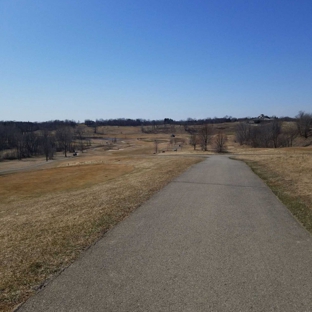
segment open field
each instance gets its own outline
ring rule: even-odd
[[[256,173],[265,181],[272,190],[306,228],[312,233],[312,148],[285,148],[281,149],[254,149],[250,150],[246,149],[242,151],[240,156],[235,156],[236,159],[244,160],[252,169]]]
[[[99,238],[110,228],[125,217],[157,191],[190,166],[202,160],[203,153],[198,146],[195,152],[189,144],[189,135],[182,127],[176,126],[174,140],[170,136],[171,132],[142,133],[140,127],[98,127],[96,135],[89,128],[91,147],[76,157],[65,158],[61,153],[55,155],[54,160],[45,162],[43,157],[25,159],[21,161],[5,161],[0,164],[0,310],[9,311],[41,287],[43,282],[70,264],[82,251]],[[227,150],[236,158],[246,161],[268,184],[308,229],[312,230],[312,212],[312,148],[257,149],[241,146],[235,142],[233,125],[218,125],[219,130],[223,130],[228,134]],[[158,155],[155,155],[155,139],[157,143]],[[205,156],[211,153],[213,147],[209,145],[209,152]]]
[[[36,158],[20,161],[1,162],[0,170],[0,311],[9,311],[38,289],[46,279],[52,276],[70,264],[81,252],[105,233],[108,229],[121,220],[161,188],[191,165],[201,161],[202,157],[180,157],[175,153],[166,152],[173,157],[165,157],[154,155],[154,138],[143,136],[144,140],[138,140],[136,129],[123,129],[123,133],[111,131],[118,140],[110,149],[106,148],[106,140],[94,138],[92,142],[92,148],[76,157],[56,156],[54,161],[44,162],[42,158]],[[164,143],[159,143],[159,148],[167,148],[166,135],[154,135],[158,140],[164,139]]]
[[[241,146],[235,141],[235,137],[232,133],[232,129],[228,129],[228,150],[233,158],[245,161],[257,175],[259,175],[299,221],[304,225],[304,227],[312,233],[312,151],[310,138],[306,139],[299,137],[294,141],[294,147],[280,148],[252,148],[248,146]]]

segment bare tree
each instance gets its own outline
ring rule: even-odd
[[[237,124],[235,134],[236,135],[236,139],[239,143],[241,145],[245,144],[249,144],[250,140],[250,136],[251,126],[245,122],[241,122]]]
[[[46,129],[43,131],[42,138],[42,145],[43,151],[47,162],[49,159],[53,159],[54,150],[55,146],[55,139],[53,135]]]
[[[259,147],[265,147],[267,148],[272,147],[272,141],[273,143],[272,136],[272,129],[270,125],[268,124],[261,124],[259,127],[260,135],[259,140],[260,138],[260,142]]]
[[[85,130],[83,125],[78,125],[75,130],[75,136],[78,141],[78,146],[82,153],[83,153],[83,151],[85,147],[85,137],[84,139]]]
[[[28,133],[24,133],[24,142],[25,156],[28,157],[35,155],[38,155],[40,152],[40,139],[38,135],[34,132],[26,132]]]
[[[205,124],[200,129],[199,133],[201,141],[201,144],[202,150],[207,151],[207,147],[211,139],[211,137],[213,133],[213,129],[211,125]]]
[[[283,129],[282,133],[286,143],[286,146],[291,147],[292,147],[294,139],[299,135],[298,129],[294,123],[290,123]]]
[[[297,117],[297,126],[299,134],[304,137],[307,138],[312,135],[312,114],[306,113],[304,111],[300,111],[296,117]]]
[[[3,126],[5,125],[0,124],[0,150],[2,150],[6,149],[8,144],[7,142],[8,138],[7,131],[7,127]]]
[[[253,147],[261,147],[262,142],[261,137],[261,131],[260,127],[256,126],[252,126],[250,129],[250,145]]]
[[[250,145],[253,147],[264,147],[268,148],[273,146],[273,142],[272,125],[268,123],[264,124],[263,124],[251,126],[250,133]]]
[[[17,159],[21,160],[23,158],[24,154],[24,140],[23,133],[19,131],[17,131],[14,133],[15,145],[16,149],[16,153]]]
[[[218,134],[214,137],[214,143],[215,151],[219,153],[225,152],[226,151],[226,147],[225,145],[227,141],[227,137],[225,133],[220,131],[220,132],[216,133]]]
[[[56,138],[60,147],[64,150],[65,156],[66,157],[67,157],[67,153],[70,148],[71,143],[73,139],[73,135],[72,130],[73,129],[68,126],[67,126],[57,129],[56,134]]]
[[[277,120],[279,119],[274,119],[272,123],[270,124],[271,132],[271,137],[273,144],[274,148],[277,148],[278,146],[279,141],[279,137],[281,133],[281,121]]]
[[[191,134],[190,139],[190,145],[192,145],[194,149],[195,150],[196,150],[196,146],[198,142],[198,135],[196,133],[192,133],[194,134]]]

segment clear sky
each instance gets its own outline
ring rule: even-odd
[[[0,120],[44,121],[53,119],[82,121],[86,119],[133,118],[156,119],[170,118],[178,119],[233,116],[238,117],[265,115],[294,116],[301,110],[312,112],[312,0],[0,0]]]

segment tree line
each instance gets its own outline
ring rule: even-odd
[[[191,134],[191,143],[195,149],[198,144],[205,151],[213,138],[217,151],[221,151],[224,149],[226,138],[225,134],[221,132],[213,133],[212,125],[220,123],[239,121],[236,128],[236,140],[241,144],[246,144],[255,147],[273,147],[292,146],[294,140],[298,135],[307,138],[312,136],[312,114],[300,111],[296,118],[292,119],[288,117],[279,119],[271,117],[269,121],[249,118],[239,119],[228,116],[221,118],[189,119],[177,121],[167,118],[160,120],[130,119],[118,118],[120,119],[97,119],[94,121],[89,119],[85,120],[85,125],[93,129],[96,134],[98,126],[141,126],[142,132],[147,130],[145,127],[157,128],[157,126],[165,125],[169,130],[176,125],[183,125],[185,130]],[[52,159],[56,151],[63,151],[66,157],[68,152],[72,152],[78,149],[83,151],[88,144],[88,138],[85,132],[85,126],[72,120],[52,120],[54,121],[38,122],[0,121],[0,150],[2,159],[20,159],[40,155],[45,155],[46,160]],[[282,121],[290,121],[294,120],[295,122],[288,122],[286,126],[282,126]]]
[[[229,122],[235,122],[246,118],[238,119],[230,116],[226,116],[222,118],[215,117],[210,119],[210,117],[201,119],[188,118],[185,120],[175,120],[170,118],[166,118],[157,120],[151,120],[138,118],[138,119],[121,118],[113,119],[95,119],[97,120],[86,119],[84,123],[88,126],[94,128],[94,132],[96,133],[98,127],[103,126],[135,126],[133,127],[140,126],[150,126],[173,125],[180,125],[184,126],[209,124],[213,124]]]
[[[64,151],[65,157],[67,157],[68,152],[71,152],[78,148],[83,151],[87,143],[85,133],[84,126],[79,125],[75,122],[65,120],[67,121],[54,121],[41,123],[21,122],[0,122],[0,145],[1,159],[20,159],[40,155],[45,155],[46,160],[52,159],[56,151]]]
[[[270,121],[264,121],[259,123],[253,124],[246,122],[241,122],[236,125],[236,139],[238,143],[252,146],[253,147],[263,147],[267,148],[274,147],[274,148],[281,147],[292,147],[295,137],[301,136],[305,138],[312,136],[312,114],[300,111],[293,123],[287,123],[283,125],[282,120],[276,118]]]
[[[142,118],[134,119],[125,118],[109,119],[98,119],[94,120],[86,119],[85,124],[89,126],[94,126],[95,123],[99,126],[142,126],[140,125],[147,126],[153,125],[172,124],[180,125],[189,124],[199,124],[216,123],[231,122],[239,120],[236,118],[226,116],[222,118],[216,118],[218,117],[213,118],[207,117],[209,118],[199,119],[188,118],[185,120],[174,120],[170,118],[166,118],[157,120],[141,119]]]
[[[235,133],[236,141],[241,145],[245,144],[254,147],[274,148],[281,147],[291,147],[295,139],[299,136],[306,138],[312,136],[312,114],[300,111],[295,119],[287,118],[281,118],[262,116],[262,118],[249,119],[238,122],[235,128]],[[190,133],[190,143],[195,149],[199,145],[202,150],[206,151],[209,144],[215,152],[226,152],[226,146],[227,136],[224,131],[216,131],[212,124],[205,123],[204,125],[186,126],[185,130]]]

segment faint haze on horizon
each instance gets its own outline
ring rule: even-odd
[[[312,0],[254,0],[250,1],[234,0],[187,1],[183,0],[108,0],[73,1],[65,0],[0,0],[0,120],[37,121],[58,120],[71,120],[128,118],[157,119],[171,118],[175,120],[196,119],[230,116],[240,118],[249,116],[254,117],[261,115],[294,117],[300,110],[312,112]]]

